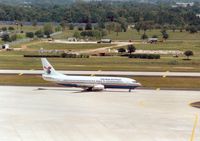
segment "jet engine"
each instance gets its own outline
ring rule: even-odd
[[[94,85],[96,86],[92,87],[92,91],[100,91],[104,90],[105,87],[102,85]]]

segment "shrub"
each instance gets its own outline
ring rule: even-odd
[[[84,54],[78,55],[74,54],[62,53],[60,56],[60,57],[65,58],[89,58],[89,55],[82,55]]]
[[[74,30],[74,25],[72,24],[69,25],[69,30]]]
[[[148,38],[149,37],[145,34],[144,33],[141,37],[142,40],[144,40]]]
[[[35,32],[35,35],[39,38],[45,37],[44,36],[44,32],[43,34],[42,30],[39,30]]]
[[[1,38],[2,38],[2,41],[6,42],[10,42],[11,41],[10,36],[9,34],[3,34]]]
[[[79,31],[83,31],[83,27],[81,26],[79,26],[78,29]]]
[[[192,51],[188,50],[184,52],[184,55],[188,57],[186,58],[189,59],[189,57],[194,55],[194,53]]]
[[[7,31],[7,27],[2,27],[1,30],[3,31]]]
[[[131,54],[130,53],[129,58],[134,58],[147,59],[160,59],[160,55],[158,54]]]
[[[9,32],[10,31],[14,30],[14,27],[10,26],[11,27],[8,27]]]
[[[31,38],[33,38],[34,37],[34,33],[32,32],[27,32],[26,35],[26,37]]]
[[[17,39],[17,35],[15,34],[11,36],[10,39],[12,41],[16,41]]]
[[[131,44],[132,45],[128,45],[128,49],[127,47],[128,53],[132,54],[131,53],[136,51],[136,47]]]
[[[92,24],[91,23],[87,23],[85,26],[85,30],[92,30]]]
[[[118,51],[119,53],[123,53],[126,52],[126,49],[122,48],[119,48]]]

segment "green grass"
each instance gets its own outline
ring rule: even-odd
[[[113,32],[108,33],[108,35],[103,38],[110,38],[114,40],[140,40],[143,33],[141,30],[139,34],[136,30],[128,29],[127,32],[119,32],[118,37],[116,33],[116,32],[111,31]],[[169,40],[199,40],[200,38],[200,32],[198,33],[192,34],[190,33],[185,31],[181,32],[177,30],[174,32],[171,30],[167,30],[167,32],[169,35]],[[67,38],[72,36],[75,34],[73,33],[77,31],[76,29],[74,30],[66,30],[61,34],[54,36],[55,39],[67,39]],[[147,37],[152,37],[153,35],[157,35],[160,40],[162,39],[162,35],[159,29],[155,29],[151,30],[147,30],[146,33],[149,36]]]
[[[167,78],[159,77],[135,77],[132,79],[134,79],[141,83],[143,88],[150,88],[154,89],[158,88],[165,89],[163,88],[176,89],[200,89],[199,87],[200,83],[200,79],[199,78],[185,77],[187,78],[179,77],[165,77]],[[43,80],[40,75],[1,75],[0,84],[1,85],[15,85],[34,86],[57,86],[56,84],[49,82]]]
[[[152,88],[154,89],[159,88],[163,89],[161,88],[171,88],[180,89],[178,88],[183,89],[196,89],[200,90],[200,80],[199,78],[189,77],[164,77],[166,78],[160,77],[136,77],[132,78],[134,79],[141,83],[143,87],[148,88]]]
[[[66,38],[71,37],[75,34],[73,33],[77,30],[67,30],[67,29],[60,34],[53,36],[54,39],[68,39]]]
[[[22,27],[22,31],[27,32],[34,32],[42,28],[42,26],[38,26],[40,25],[33,27],[35,26],[29,25],[25,25]],[[0,25],[0,28],[4,27],[8,27],[7,28],[11,26],[12,28],[13,26],[15,30],[13,31],[21,31],[21,27],[19,26],[18,25],[18,29],[16,25]]]
[[[112,32],[105,37],[110,38],[114,40],[140,40],[141,38],[141,34],[142,36],[143,32],[142,30],[139,34],[136,30],[129,29],[129,30],[126,31],[128,32],[120,32],[118,36],[117,36],[116,32]],[[188,32],[185,31],[181,32],[177,31],[173,32],[172,30],[167,30],[167,32],[169,35],[169,40],[199,40],[200,38],[200,32],[198,33],[192,34]],[[147,30],[146,33],[148,36],[148,37],[152,37],[153,35],[157,35],[160,40],[162,38],[162,34],[161,34],[160,30],[155,30],[155,29],[153,30]]]
[[[138,48],[136,49],[149,50],[181,50],[179,51],[192,50],[198,52],[200,52],[200,41],[165,41],[167,42],[152,44],[140,44],[134,45]]]
[[[158,60],[133,59],[131,59],[124,57],[92,57],[90,58],[53,58],[49,59],[49,60],[56,69],[61,70],[98,70],[129,71],[183,71],[188,72],[186,71],[199,72],[200,70],[200,59],[199,57],[193,58],[189,61],[185,61],[182,57],[178,58],[168,57],[162,57],[162,59]],[[18,54],[9,55],[9,56],[4,54],[4,55],[0,53],[0,69],[41,69],[41,63],[40,58],[24,58],[22,55]]]
[[[72,44],[56,43],[41,43],[39,44],[27,46],[30,49],[34,49],[38,50],[42,48],[46,50],[51,50],[55,49],[60,50],[81,50],[94,49],[103,47],[112,46],[108,44]]]

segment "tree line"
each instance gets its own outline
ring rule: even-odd
[[[172,8],[170,4],[150,4],[131,2],[124,2],[112,3],[104,1],[105,2],[97,2],[93,1],[91,2],[77,2],[67,5],[46,5],[48,6],[33,5],[30,7],[7,5],[0,4],[0,21],[29,21],[34,23],[39,22],[57,22],[62,23],[60,22],[67,23],[96,23],[117,22],[122,24],[122,28],[126,26],[126,24],[134,23],[138,23],[141,27],[146,28],[141,23],[148,23],[148,26],[155,26],[159,27],[160,25],[164,25],[166,24],[181,27],[188,25],[199,26],[200,18],[195,15],[200,13],[199,3],[195,3],[195,6],[191,7],[183,8]]]

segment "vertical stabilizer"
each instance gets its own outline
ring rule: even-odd
[[[41,58],[43,69],[45,74],[49,75],[53,75],[57,74],[57,73],[53,67],[48,61],[46,58]]]

